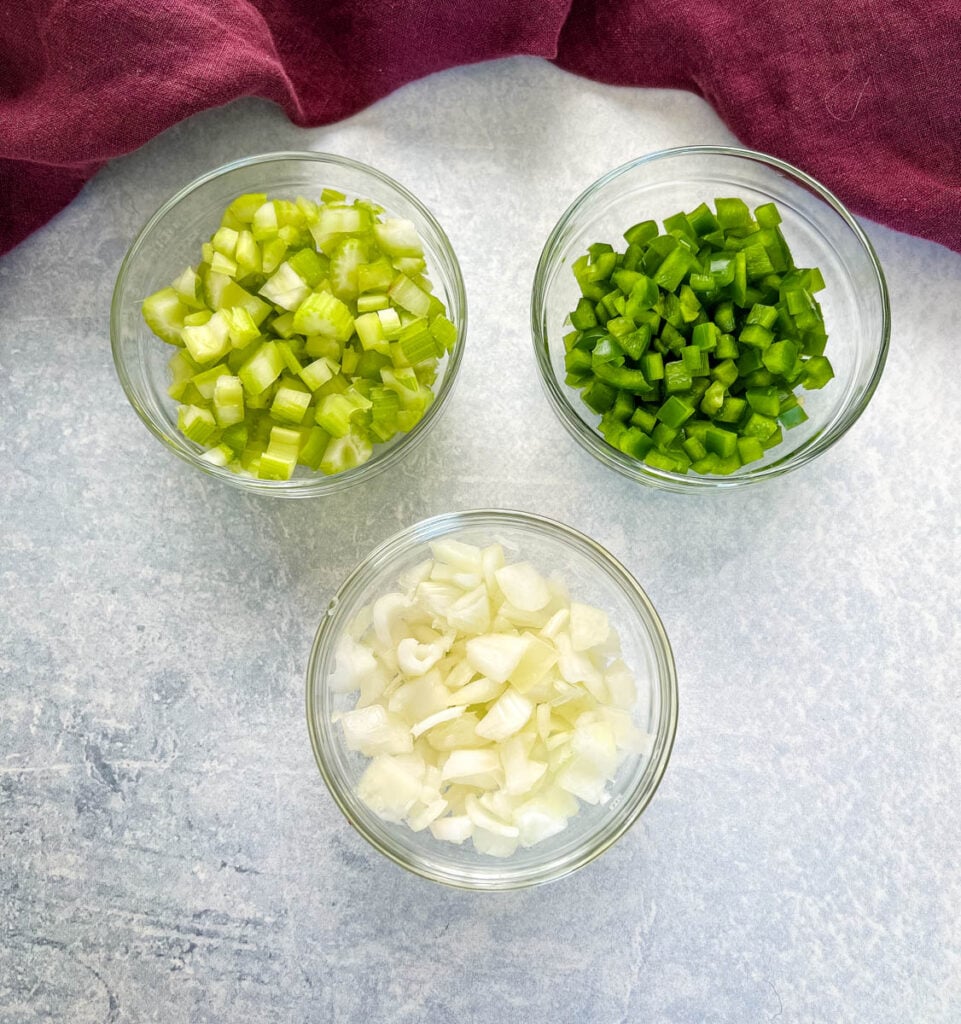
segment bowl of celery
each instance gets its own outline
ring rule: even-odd
[[[614,169],[586,189],[560,218],[542,250],[532,293],[531,322],[537,363],[547,397],[562,424],[585,449],[610,468],[643,483],[674,491],[737,486],[775,477],[810,462],[837,442],[864,411],[879,381],[888,349],[890,321],[887,287],[877,256],[862,228],[834,195],[804,172],[770,156],[746,150],[701,146],[657,152]]]
[[[345,817],[376,850],[405,868],[434,881],[469,889],[512,889],[557,879],[595,859],[628,830],[649,804],[668,764],[677,721],[677,686],[671,646],[650,599],[623,566],[599,544],[566,526],[533,514],[499,510],[476,510],[438,516],[415,524],[387,540],[357,567],[331,600],[316,635],[307,673],[307,717],[314,753],[323,778]]]
[[[243,159],[214,170],[186,186],[155,213],[130,247],[117,278],[111,313],[111,339],[116,368],[127,397],[150,431],[178,456],[204,472],[247,490],[291,497],[322,495],[359,482],[394,464],[424,438],[448,401],[464,349],[467,315],[461,270],[448,238],[430,211],[408,190],[378,170],[344,157],[318,153],[274,153]]]

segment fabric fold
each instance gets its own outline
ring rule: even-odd
[[[543,57],[574,73],[613,85],[684,88],[704,96],[745,145],[782,157],[821,179],[859,214],[961,251],[961,120],[956,101],[961,91],[961,9],[951,0],[829,7],[815,0],[733,7],[724,0],[447,0],[154,0],[149,5],[120,0],[35,0],[30,4],[8,5],[0,24],[0,254],[8,251],[67,205],[105,162],[138,147],[179,120],[243,96],[258,96],[279,104],[295,124],[313,127],[345,118],[409,82],[446,68],[517,55]]]

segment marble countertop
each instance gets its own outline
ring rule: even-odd
[[[890,283],[894,333],[886,371],[870,407],[842,442],[802,471],[745,492],[690,497],[658,493],[617,477],[577,448],[550,411],[535,374],[528,327],[528,288],[544,237],[565,205],[601,172],[637,155],[673,145],[735,141],[707,104],[690,94],[605,88],[525,58],[445,72],[407,87],[342,124],[298,130],[271,104],[249,99],[193,118],[104,169],[64,213],[1,261],[0,537],[0,1023],[390,1022],[394,1024],[657,1021],[666,1024],[955,1024],[961,1017],[961,708],[958,332],[961,256],[866,222]],[[658,608],[674,646],[681,694],[677,743],[661,789],[637,825],[597,862],[551,886],[501,895],[452,891],[406,873],[368,847],[335,808],[313,763],[303,710],[305,661],[322,608],[352,565],[389,534],[427,515],[482,505],[546,513],[596,537],[634,572]],[[197,175],[237,156],[285,148],[326,150],[373,163],[418,193],[446,228],[462,263],[472,317],[462,375],[442,423],[406,461],[362,487],[319,501],[288,502],[251,497],[204,477],[159,447],[125,400],[111,361],[107,314],[118,265],[132,238],[159,203]]]

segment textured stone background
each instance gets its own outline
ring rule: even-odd
[[[573,1022],[953,1024],[961,1018],[961,766],[958,328],[961,258],[935,246],[866,224],[889,275],[894,327],[889,366],[871,407],[842,443],[799,474],[747,492],[691,498],[656,493],[612,476],[573,444],[551,413],[537,383],[528,333],[528,290],[541,243],[560,210],[599,173],[633,156],[674,144],[733,141],[705,103],[687,94],[606,89],[526,59],[449,72],[411,86],[351,120],[322,130],[298,131],[267,103],[247,101],[192,119],[102,172],[68,211],[0,263],[0,469],[0,1023],[219,1022]],[[322,608],[347,571],[379,540],[427,514],[482,505],[538,510],[594,535],[635,572],[659,609],[675,648],[682,700],[677,745],[663,785],[641,822],[597,863],[552,886],[503,896],[452,892],[404,873],[368,848],[335,810],[312,761],[302,707],[305,658]],[[326,149],[374,163],[416,191],[447,228],[463,265],[472,320],[462,377],[442,424],[402,466],[331,500],[290,503],[247,497],[201,476],[159,448],[126,403],[110,359],[107,322],[112,284],[127,244],[157,205],[194,176],[236,156],[282,148]]]

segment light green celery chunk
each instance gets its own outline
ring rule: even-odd
[[[315,239],[327,239],[331,236],[342,234],[354,234],[366,232],[370,227],[370,215],[366,210],[353,206],[337,206],[329,205],[320,209],[316,224],[311,226],[311,233]]]
[[[165,288],[147,297],[142,304],[142,314],[147,325],[156,335],[169,344],[182,345],[181,331],[184,325],[184,318],[191,312],[173,288]]]
[[[414,397],[419,386],[415,371],[411,367],[393,368],[385,367],[380,370],[382,380],[385,386],[397,394],[401,402],[405,406],[414,401]]]
[[[241,306],[227,307],[220,311],[227,323],[230,342],[233,349],[241,349],[252,343],[259,337],[260,331],[247,309]]]
[[[311,248],[306,247],[299,250],[288,258],[288,262],[309,287],[314,288],[325,278],[328,268],[327,261]]]
[[[334,437],[329,441],[320,464],[321,472],[331,475],[351,469],[363,464],[370,459],[373,449],[369,439],[356,433],[349,433],[342,437]]]
[[[293,347],[295,340],[290,342],[284,341],[278,343],[278,347],[280,351],[287,369],[293,374],[300,374],[303,368]],[[297,351],[303,351],[299,347]]]
[[[310,288],[287,261],[278,266],[276,271],[264,284],[258,292],[275,305],[291,311],[296,310],[310,294]]]
[[[232,278],[237,277],[238,268],[236,262],[220,253],[215,251],[211,260],[210,267],[212,273],[220,274]]]
[[[387,355],[389,351],[389,344],[384,331],[382,320],[376,311],[361,314],[354,320],[354,327],[362,346],[365,351],[372,350]]]
[[[425,319],[420,318],[405,326],[398,340],[398,344],[409,364],[414,364],[434,359],[440,354],[434,338]]]
[[[240,222],[250,224],[258,209],[267,202],[267,194],[257,193],[247,193],[239,196],[230,203],[227,209]]]
[[[346,345],[342,353],[341,362],[341,372],[351,378],[356,372],[359,361],[359,353],[353,347]]]
[[[201,460],[220,467],[225,467],[234,460],[235,455],[231,448],[226,444],[222,443],[206,451],[200,456]]]
[[[353,388],[344,393],[336,393],[325,395],[315,410],[315,422],[334,438],[344,437],[351,429],[350,419],[354,414],[370,409],[372,403]]]
[[[187,267],[184,271],[173,283],[173,288],[183,303],[193,309],[202,309],[205,305],[200,277],[192,267]]]
[[[209,402],[213,397],[217,380],[223,376],[230,375],[230,370],[225,364],[219,363],[210,368],[199,372],[193,377],[191,382],[205,400]]]
[[[216,231],[211,240],[211,243],[215,251],[232,260],[234,257],[239,235],[238,231],[232,229],[227,227],[221,227]]]
[[[332,378],[335,371],[326,357],[320,357],[302,368],[299,373],[300,378],[313,392]]]
[[[390,340],[394,340],[398,338],[404,326],[396,309],[390,307],[385,309],[377,310],[376,313],[381,322],[385,337]]]
[[[211,310],[206,309],[202,309],[190,313],[184,317],[184,325],[189,326],[202,325],[207,323],[211,318],[213,314]]]
[[[192,382],[192,378],[200,371],[200,367],[189,355],[184,349],[178,349],[171,358],[168,363],[171,378],[171,382],[168,388],[168,396],[177,401],[181,400],[188,385]]]
[[[228,325],[222,313],[218,311],[204,325],[186,326],[181,331],[182,339],[192,358],[199,363],[208,363],[222,358],[231,348]]]
[[[259,395],[279,377],[285,365],[282,355],[275,342],[268,341],[261,344],[253,354],[238,371],[238,375],[247,394],[253,396]]]
[[[426,267],[426,263],[424,259],[417,257],[401,257],[394,260],[393,266],[396,270],[414,280],[415,279],[419,286],[423,288],[422,279],[422,274]],[[431,287],[428,281],[425,290],[431,291]]]
[[[346,302],[356,300],[358,293],[358,269],[366,259],[366,252],[362,241],[354,236],[343,240],[332,253],[330,261],[330,282],[333,293]]]
[[[296,465],[300,447],[301,437],[298,431],[276,426],[271,429],[268,446],[261,456],[257,470],[258,478],[267,479],[286,480],[290,478]]]
[[[309,225],[315,223],[319,216],[319,207],[317,203],[302,196],[298,196],[295,202],[297,206],[301,211],[304,217],[305,223]]]
[[[228,427],[243,421],[245,415],[244,394],[243,384],[238,376],[226,374],[218,377],[215,383],[212,396],[213,409],[216,420],[220,427]]]
[[[295,424],[299,424],[303,419],[306,411],[311,401],[311,393],[284,385],[280,385],[276,392],[271,407],[271,414],[278,420]]]
[[[261,299],[246,290],[234,281],[217,275],[224,283],[218,287],[216,299],[212,304],[213,308],[219,310],[240,307],[246,310],[256,325],[260,326],[264,320],[272,311],[272,307]]]
[[[402,218],[386,218],[381,222],[375,223],[373,229],[374,235],[381,250],[393,257],[419,257],[423,255],[423,247],[415,225],[409,220]]]
[[[356,269],[356,285],[359,293],[376,292],[384,292],[392,283],[394,275],[394,270],[388,260],[381,258],[371,263],[358,265]]]
[[[279,229],[277,214],[273,202],[265,201],[256,210],[252,218],[252,230],[253,238],[259,242],[267,241],[275,238]]]
[[[178,426],[181,432],[190,440],[202,445],[206,444],[212,437],[216,430],[216,423],[212,412],[208,409],[194,405],[181,405],[178,409]]]
[[[292,337],[296,332],[294,328],[294,313],[289,311],[276,317],[270,324],[270,329],[281,338],[288,339]]]
[[[260,273],[262,264],[260,250],[250,230],[243,230],[239,232],[234,258],[240,271],[245,275],[251,273]]]
[[[306,438],[303,442],[298,454],[298,462],[313,470],[318,470],[325,451],[330,439],[330,435],[320,427],[315,425],[309,429]]]
[[[287,243],[279,237],[265,241],[261,250],[261,269],[264,274],[271,274],[276,271],[283,261],[288,249]]]
[[[427,316],[430,309],[430,296],[420,289],[416,284],[403,274],[398,273],[388,291],[390,298],[400,307],[417,316]]]
[[[452,351],[455,342],[457,333],[455,325],[443,314],[438,314],[430,322],[430,332],[444,351]]]
[[[301,303],[294,316],[294,329],[299,333],[306,335],[322,335],[335,338],[340,341],[346,341],[352,336],[354,329],[354,320],[347,305],[331,293],[320,291],[310,295]]]
[[[356,303],[358,313],[366,313],[386,309],[389,305],[389,299],[387,295],[383,293],[378,292],[359,295]]]

